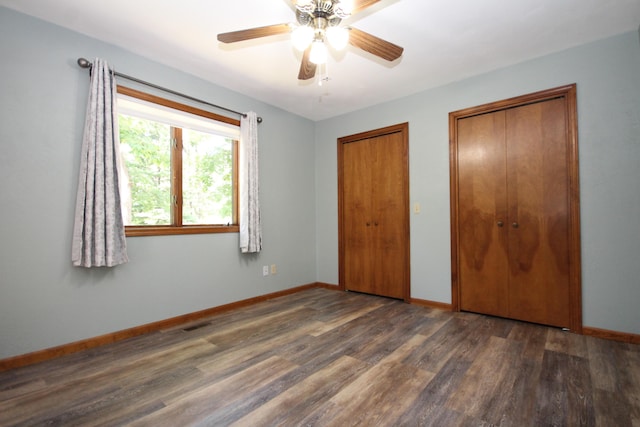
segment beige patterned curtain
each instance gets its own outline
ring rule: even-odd
[[[119,136],[116,106],[116,80],[106,61],[96,57],[91,70],[90,90],[82,145],[81,158],[72,243],[72,262],[74,266],[89,267],[110,267],[128,262],[119,189]]]
[[[260,217],[259,192],[258,140],[257,129],[257,116],[255,112],[250,112],[241,118],[240,156],[239,160],[240,210],[240,248],[242,253],[259,253],[262,247],[262,237]]]

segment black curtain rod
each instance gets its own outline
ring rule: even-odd
[[[246,114],[217,105],[209,102],[186,95],[164,87],[159,86],[149,82],[124,74],[114,71],[114,75],[132,81],[169,93],[203,104],[219,109],[245,117],[246,117]],[[93,64],[88,60],[84,58],[78,58],[77,63],[81,68],[90,69]],[[262,124],[262,117],[257,117],[257,122]]]

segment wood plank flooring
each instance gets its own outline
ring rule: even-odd
[[[215,316],[190,328],[174,329],[142,336],[30,366],[0,373],[0,426],[228,426],[581,426],[640,426],[640,346],[577,335],[537,325],[467,313],[452,313],[368,295],[321,289],[310,289]]]

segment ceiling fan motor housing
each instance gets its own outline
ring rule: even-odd
[[[330,0],[331,1],[317,1],[316,11],[322,12],[327,14],[331,13],[333,8],[334,2]]]
[[[327,19],[331,26],[337,25],[340,21],[350,15],[350,11],[344,9],[341,5],[339,0],[314,0],[309,2],[297,3],[296,5],[298,22],[303,25],[308,25],[309,20],[321,17]],[[300,15],[307,15],[306,17]]]

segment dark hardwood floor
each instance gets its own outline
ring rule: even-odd
[[[0,373],[0,426],[83,425],[196,426],[300,426],[492,426],[640,426],[640,346],[572,334],[552,328],[468,313],[451,313],[372,296],[321,289],[311,289],[218,315],[192,328],[174,329],[142,336],[33,365]]]

